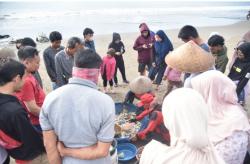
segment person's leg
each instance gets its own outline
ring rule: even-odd
[[[239,95],[238,93],[238,102],[242,105],[246,104],[245,103],[245,91],[243,88],[242,93],[241,91]]]
[[[125,66],[123,58],[122,59],[120,63],[119,68],[119,69],[121,73],[122,77],[124,83],[129,83],[127,80],[125,70]]]
[[[142,63],[139,63],[138,68],[138,72],[139,72],[141,76],[145,76],[145,70],[146,64]]]
[[[167,86],[167,90],[164,96],[164,98],[171,92],[174,86],[171,80],[170,82],[168,79],[167,83],[168,82]]]
[[[156,83],[158,87],[160,84],[161,84],[163,76],[164,76],[165,68],[166,70],[166,65],[165,64],[160,66],[159,65],[158,73],[156,79]]]
[[[114,93],[113,86],[113,80],[111,80],[113,79],[109,80],[109,82],[111,93]]]
[[[52,89],[55,90],[58,88],[57,84],[55,83],[57,82],[52,82]]]
[[[107,90],[106,87],[107,89],[107,81],[106,74],[105,72],[102,76],[103,82],[104,91],[106,94]]]
[[[118,65],[116,65],[114,77],[115,87],[118,87],[118,83],[117,74]]]

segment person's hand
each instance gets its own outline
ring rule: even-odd
[[[58,140],[57,147],[57,148],[59,152],[61,157],[64,157],[64,151],[65,147],[63,143],[59,141]]]
[[[168,79],[167,78],[165,75],[163,78],[164,81]]]
[[[145,49],[147,48],[147,45],[145,44],[144,43],[142,47]]]
[[[137,138],[141,140],[147,139],[146,138],[146,134],[142,131],[143,132],[138,132],[137,134]]]
[[[120,55],[122,54],[119,52],[114,53],[119,56]]]
[[[153,44],[151,43],[148,45],[150,49],[151,47],[152,49]]]

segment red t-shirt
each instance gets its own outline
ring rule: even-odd
[[[38,125],[39,123],[39,117],[34,115],[28,111],[27,107],[25,106],[24,102],[29,101],[35,100],[36,104],[40,107],[41,107],[43,103],[45,98],[45,94],[43,90],[36,79],[34,77],[32,74],[30,74],[25,77],[24,82],[23,88],[18,92],[15,94],[17,97],[21,102],[24,106],[28,113],[32,124],[34,125]]]

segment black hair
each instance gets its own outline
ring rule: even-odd
[[[56,31],[54,31],[50,33],[49,38],[50,42],[58,41],[62,40],[62,36],[60,32]]]
[[[244,54],[245,58],[249,60],[250,62],[250,42],[246,42],[241,44],[236,48],[239,50]]]
[[[26,37],[22,39],[21,39],[20,43],[21,41],[21,46],[25,47],[23,46],[29,46],[36,47],[36,43],[35,42],[32,38]]]
[[[18,56],[19,60],[25,60],[31,58],[35,58],[33,57],[38,56],[39,53],[37,49],[31,46],[24,46],[26,47],[21,47],[18,51]]]
[[[208,40],[208,45],[212,47],[215,46],[224,46],[224,38],[222,36],[218,35],[215,35],[211,36]]]
[[[76,67],[83,68],[100,68],[100,66],[102,62],[102,61],[101,57],[97,53],[90,49],[85,49],[87,50],[81,49],[79,49],[76,53],[74,57],[74,64]]]
[[[82,42],[80,38],[76,37],[72,37],[68,40],[67,44],[67,48],[68,48],[72,49],[76,47],[77,44],[82,44]]]
[[[7,58],[0,58],[0,86],[2,86],[12,81],[15,76],[20,75],[20,78],[22,78],[25,72],[25,66],[21,63],[13,59]]]
[[[90,28],[85,28],[83,32],[83,36],[90,34],[94,34],[94,31]]]
[[[185,39],[189,39],[191,37],[195,38],[199,37],[199,35],[195,27],[194,27],[190,25],[185,25],[187,26],[182,27],[180,31],[179,30],[178,38]]]

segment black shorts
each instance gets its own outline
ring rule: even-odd
[[[151,67],[151,63],[139,63],[138,68],[138,72],[143,73],[145,70],[147,65],[147,70],[149,71]]]

